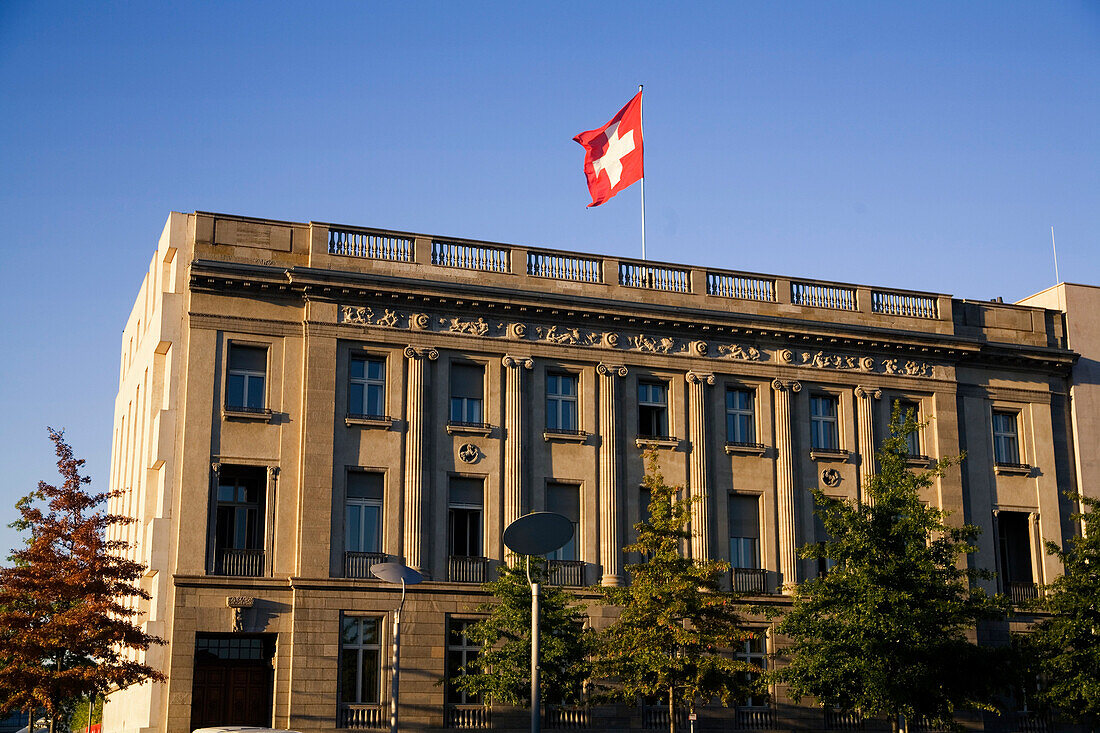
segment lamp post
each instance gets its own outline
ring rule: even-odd
[[[373,564],[370,568],[371,573],[380,579],[387,582],[401,585],[401,599],[398,607],[394,610],[393,629],[393,644],[391,690],[391,704],[390,727],[391,733],[397,733],[398,727],[399,662],[400,648],[400,618],[406,595],[406,586],[420,583],[423,579],[422,575],[417,571],[406,566],[402,561]]]
[[[503,543],[515,553],[526,556],[527,574],[532,596],[531,633],[531,733],[539,733],[541,725],[539,665],[539,600],[540,584],[532,581],[530,570],[530,556],[547,554],[563,547],[573,535],[572,521],[562,515],[550,512],[535,512],[520,517],[509,524],[503,535]]]

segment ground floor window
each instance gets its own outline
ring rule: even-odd
[[[382,641],[382,619],[378,617],[343,616],[341,627],[340,676],[340,702],[346,704],[379,704],[381,699]]]

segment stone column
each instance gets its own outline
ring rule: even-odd
[[[515,357],[506,354],[501,360],[506,372],[505,419],[505,447],[503,520],[505,528],[522,514],[523,487],[523,467],[522,462],[523,428],[522,369],[532,370],[534,361],[529,357]]]
[[[408,374],[406,408],[405,479],[403,510],[404,516],[403,550],[405,562],[408,566],[418,570],[422,569],[424,494],[426,468],[424,458],[425,413],[425,380],[426,362],[438,359],[438,352],[432,348],[417,348],[409,345],[404,351],[408,364]]]
[[[779,552],[779,569],[784,593],[791,594],[797,582],[797,528],[795,511],[793,445],[790,406],[790,394],[799,392],[802,388],[798,381],[783,382],[777,378],[771,383],[775,394],[775,428],[777,459],[777,501]]]
[[[689,437],[691,444],[689,471],[689,481],[692,500],[692,531],[691,546],[693,559],[705,561],[710,559],[711,534],[710,529],[710,505],[711,501],[707,476],[707,440],[705,414],[706,398],[706,386],[715,384],[715,375],[690,371],[685,375],[689,386],[689,406],[690,416]]]
[[[860,455],[860,500],[869,505],[873,504],[873,499],[868,493],[871,480],[875,472],[874,413],[874,401],[880,399],[882,394],[880,389],[857,386],[854,391],[857,401],[857,413],[858,435]]]
[[[624,584],[622,553],[623,541],[620,515],[623,505],[618,476],[618,414],[616,377],[625,377],[628,372],[624,365],[612,366],[601,363],[595,368],[600,377],[600,388],[599,403],[600,407],[599,492],[600,520],[600,557],[603,568],[602,586],[620,586]]]

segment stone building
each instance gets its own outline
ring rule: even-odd
[[[549,508],[575,521],[575,541],[553,557],[554,582],[574,586],[624,583],[624,552],[644,507],[642,448],[657,447],[664,476],[701,499],[693,523],[692,554],[733,561],[730,583],[760,603],[784,603],[784,586],[821,572],[796,549],[821,538],[808,488],[858,501],[895,400],[913,409],[930,424],[911,440],[914,466],[966,450],[967,460],[938,481],[925,499],[984,529],[974,563],[998,570],[997,588],[1022,601],[1060,572],[1040,543],[1072,534],[1064,491],[1078,488],[1078,467],[1097,459],[1079,454],[1070,390],[1077,353],[1056,297],[1027,306],[955,299],[949,296],[333,225],[274,221],[206,213],[171,213],[123,334],[111,473],[115,509],[140,521],[119,531],[146,565],[146,628],[170,641],[147,655],[170,679],[114,693],[105,710],[106,731],[185,731],[205,724],[239,722],[314,731],[385,726],[391,629],[385,621],[400,592],[369,576],[371,563],[399,557],[428,578],[409,592],[402,642],[402,719],[409,729],[524,726],[522,714],[486,710],[439,681],[475,652],[461,633],[480,597],[478,584],[503,560],[502,529],[520,514]],[[732,711],[704,710],[699,724],[779,729],[851,726],[775,691]],[[577,718],[595,729],[641,729],[654,720],[652,710],[598,708]],[[760,662],[772,641],[765,633],[739,653]],[[604,609],[590,608],[597,627]]]

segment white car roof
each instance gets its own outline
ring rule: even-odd
[[[216,727],[208,727],[194,730],[193,733],[295,733],[299,732],[293,731],[282,729],[277,729],[249,726],[218,726]]]

